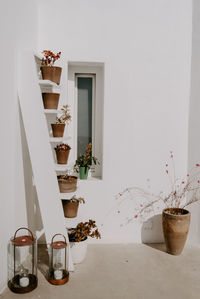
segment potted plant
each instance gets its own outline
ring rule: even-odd
[[[65,126],[70,120],[71,122],[71,117],[69,107],[69,105],[64,105],[61,109],[61,115],[56,117],[56,123],[52,124],[51,125],[52,129],[53,137],[63,137]]]
[[[85,202],[84,198],[80,197],[76,197],[75,194],[71,199],[67,200],[62,200],[62,203],[64,212],[64,216],[67,218],[73,218],[77,216],[78,209],[79,205],[79,203],[85,203]]]
[[[84,155],[80,155],[77,159],[74,166],[74,170],[78,173],[79,173],[80,179],[87,179],[88,175],[88,172],[91,167],[92,163],[96,164],[100,164],[97,158],[93,156],[92,155],[92,145],[93,144],[89,143],[86,148],[85,153]]]
[[[162,223],[163,231],[167,252],[173,255],[180,255],[184,247],[189,229],[191,213],[185,208],[189,205],[200,200],[200,174],[199,170],[200,164],[197,164],[186,176],[180,177],[176,177],[175,174],[174,160],[173,159],[174,155],[171,150],[170,155],[172,171],[170,171],[168,163],[165,164],[165,172],[169,179],[171,190],[165,194],[162,191],[158,194],[154,194],[144,189],[135,187],[126,189],[118,194],[119,204],[121,205],[127,197],[127,199],[134,199],[136,203],[138,198],[142,198],[142,200],[135,209],[135,214],[132,214],[132,218],[126,217],[126,222],[128,223],[134,219],[149,219],[152,214],[155,215],[155,211],[157,211],[157,215],[162,210]],[[121,213],[119,209],[117,213]]]
[[[63,68],[54,66],[55,61],[59,59],[61,55],[61,51],[56,54],[49,50],[45,50],[42,52],[45,58],[42,58],[41,67],[42,78],[45,80],[49,80],[58,84],[60,84],[60,80],[62,69]]]
[[[94,220],[90,220],[87,222],[81,222],[74,228],[68,230],[69,236],[70,245],[73,263],[77,264],[82,262],[84,259],[86,255],[87,249],[87,239],[88,237],[97,238],[97,239],[102,237],[101,236],[96,225]]]
[[[61,193],[68,193],[75,192],[77,188],[77,178],[78,177],[69,175],[65,174],[67,175],[61,175],[57,176],[59,187]]]
[[[58,93],[42,93],[42,94],[44,109],[57,109],[58,107],[59,98],[60,94]]]
[[[63,144],[58,145],[54,148],[56,153],[57,161],[58,164],[67,164],[68,159],[70,150],[71,150],[71,147],[67,144],[61,143]]]

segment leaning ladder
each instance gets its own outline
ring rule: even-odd
[[[44,231],[47,243],[50,243],[52,236],[57,233],[61,233],[64,234],[69,244],[69,242],[59,191],[51,147],[49,140],[49,135],[43,107],[42,98],[38,80],[37,70],[34,56],[32,52],[26,51],[19,56],[18,79],[18,93],[24,126],[27,140],[35,183],[43,224]],[[74,269],[69,246],[69,259],[68,263],[69,267],[69,271],[73,271]]]

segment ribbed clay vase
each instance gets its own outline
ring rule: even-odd
[[[77,177],[75,176],[66,176],[66,178],[62,178],[64,177],[61,175],[56,177],[58,178],[58,181],[59,189],[61,193],[68,193],[75,192],[77,188]]]
[[[56,93],[42,93],[44,108],[45,109],[57,109],[58,107],[59,98],[60,94]]]
[[[49,80],[58,84],[60,84],[60,80],[62,69],[61,67],[51,66],[41,66],[42,79],[43,78],[45,80]]]
[[[166,247],[167,253],[174,255],[180,255],[184,247],[187,237],[190,225],[190,217],[191,215],[189,211],[181,208],[168,208],[163,210],[162,217],[162,223],[164,236]]]
[[[63,137],[65,126],[65,124],[51,124],[53,137]]]
[[[62,203],[64,212],[64,216],[67,218],[74,218],[76,217],[78,212],[79,202],[73,202],[69,200],[62,200]]]

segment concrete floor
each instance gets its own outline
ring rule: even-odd
[[[3,299],[21,298],[26,299],[38,298],[45,299],[120,299],[200,299],[200,248],[196,247],[186,247],[181,256],[172,256],[165,253],[163,245],[153,245],[149,246],[142,244],[118,245],[98,245],[89,245],[86,260],[81,264],[75,266],[75,272],[71,273],[69,282],[63,286],[53,286],[48,283],[40,271],[38,271],[39,284],[37,289],[28,294],[20,295],[14,294],[7,289],[0,297]],[[44,270],[40,264],[40,269]]]

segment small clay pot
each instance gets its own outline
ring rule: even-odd
[[[68,218],[72,218],[76,217],[78,212],[79,202],[77,201],[78,202],[73,202],[69,200],[62,200],[62,203],[64,212],[64,216]]]
[[[189,229],[190,223],[190,217],[191,215],[189,211],[184,209],[178,208],[168,208],[163,210],[162,217],[162,223],[164,236],[166,247],[168,253],[174,255],[180,255],[184,247]]]
[[[63,137],[65,126],[65,124],[51,124],[52,129],[53,137]]]
[[[75,176],[68,176],[67,179],[63,179],[62,176],[57,176],[58,180],[59,188],[61,193],[68,193],[75,192],[77,188],[77,177]]]
[[[43,78],[45,80],[49,80],[58,84],[60,84],[60,80],[62,69],[61,67],[51,66],[41,66],[42,79]]]
[[[67,164],[69,155],[70,149],[66,151],[56,151],[57,163],[60,164]]]
[[[59,98],[60,94],[56,93],[42,93],[44,108],[45,109],[57,109],[58,107]]]

